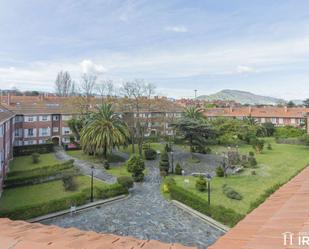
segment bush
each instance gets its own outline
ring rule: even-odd
[[[30,155],[34,153],[38,153],[43,154],[53,152],[53,144],[51,143],[48,143],[44,144],[31,145],[19,146],[15,146],[13,149],[13,155],[14,157],[19,156],[23,156]]]
[[[241,194],[240,194],[232,188],[228,186],[225,183],[223,186],[223,192],[228,198],[236,200],[241,200],[243,198]]]
[[[32,157],[32,163],[35,164],[39,163],[40,159],[40,154],[36,152],[31,155]]]
[[[267,148],[268,150],[272,150],[272,145],[269,143],[268,142]]]
[[[133,154],[127,162],[126,164],[128,172],[132,173],[132,177],[135,182],[140,182],[144,180],[144,174],[143,172],[145,168],[144,161],[139,155],[135,154]]]
[[[171,152],[172,150],[171,146],[168,146],[170,145],[166,143],[165,146],[165,152]]]
[[[253,170],[251,171],[251,175],[254,175],[252,176],[257,175],[256,171],[254,170]]]
[[[277,127],[274,134],[276,138],[292,138],[304,136],[303,135],[307,132],[303,129],[291,126],[285,126],[283,127]]]
[[[224,175],[224,171],[222,167],[220,166],[216,168],[216,175],[219,177],[223,177]]]
[[[175,173],[177,175],[182,175],[182,170],[183,170],[179,163],[176,164]]]
[[[64,174],[76,175],[78,172],[73,165],[74,160],[70,160],[60,164],[51,165],[24,171],[17,171],[9,172],[6,179],[4,183],[6,188],[22,186],[27,185],[31,185],[62,178]]]
[[[169,169],[169,158],[167,152],[163,152],[161,155],[161,159],[159,164],[160,172],[165,172],[166,174],[167,175],[168,175]]]
[[[104,160],[103,162],[103,166],[107,171],[110,167],[110,165],[107,160]]]
[[[257,165],[257,161],[256,161],[255,157],[251,156],[249,158],[249,164],[251,167],[255,167]]]
[[[218,221],[229,226],[234,226],[237,222],[243,218],[243,215],[236,213],[233,209],[226,208],[220,205],[208,205],[208,201],[193,193],[177,185],[171,185],[169,189],[171,198],[178,201],[183,203],[188,206],[204,214],[209,216]]]
[[[133,178],[128,176],[122,176],[117,178],[117,182],[125,188],[128,189],[132,188],[134,183],[133,180]]]
[[[170,177],[166,177],[164,178],[163,187],[163,191],[164,193],[168,193],[171,191],[169,190],[171,185],[175,185],[176,183],[174,179],[175,178]]]
[[[127,189],[121,185],[117,183],[109,185],[108,185],[101,188],[96,187],[96,198],[103,199],[105,199],[113,197],[124,194],[128,194],[128,189]]]
[[[249,156],[253,157],[254,155],[255,157],[255,153],[252,151],[250,151],[249,154]]]
[[[265,141],[261,139],[254,139],[250,141],[250,143],[257,153],[263,152],[261,151],[263,150]]]
[[[205,179],[201,176],[196,180],[195,188],[197,189],[197,190],[202,192],[206,190],[207,188],[207,183]]]
[[[74,177],[71,175],[66,175],[62,178],[63,184],[65,191],[75,191],[77,188],[78,187]]]
[[[157,155],[157,154],[156,150],[155,150],[151,148],[146,148],[144,151],[144,155],[146,160],[155,160]]]

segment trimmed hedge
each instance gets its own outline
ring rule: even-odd
[[[224,207],[220,205],[208,205],[208,201],[203,199],[197,195],[185,189],[174,184],[171,184],[169,188],[171,198],[183,203],[188,206],[204,214],[209,216],[218,221],[231,227],[237,224],[244,216],[240,214],[231,209]]]
[[[30,170],[22,171],[17,171],[9,173],[7,179],[4,180],[5,188],[10,188],[41,183],[44,182],[57,179],[61,179],[65,175],[75,175],[79,172],[74,168],[73,164],[74,160],[70,160],[61,164],[57,164],[50,166],[46,166]]]
[[[128,194],[128,189],[127,189],[121,185],[117,183],[103,187],[105,188],[96,188],[96,194],[97,198],[101,199],[105,199],[113,197],[124,194]]]
[[[19,156],[23,156],[30,155],[34,153],[38,153],[43,154],[53,152],[53,146],[55,146],[51,143],[48,143],[46,144],[27,145],[23,146],[17,146],[13,148],[13,155],[14,157]]]
[[[17,208],[13,210],[0,210],[0,217],[7,217],[14,220],[23,220],[32,218],[70,208],[72,205],[79,206],[85,204],[89,201],[91,192],[90,188],[86,188],[81,191],[70,196],[55,200],[51,200],[43,203],[38,203]],[[95,197],[98,199],[105,199],[113,197],[124,194],[128,194],[128,190],[127,190],[119,184],[113,184],[102,187],[95,187],[94,189]]]

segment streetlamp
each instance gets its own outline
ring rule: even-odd
[[[210,207],[210,182],[212,178],[210,174],[207,174],[206,178],[208,185],[208,204]]]
[[[94,199],[93,189],[93,185],[94,171],[94,167],[92,164],[91,169],[91,196],[90,199],[92,203]]]
[[[171,151],[171,162],[172,170],[172,174],[174,174],[174,153],[175,152]]]

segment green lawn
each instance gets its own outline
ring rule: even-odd
[[[3,194],[0,200],[0,211],[7,209],[13,209],[32,204],[36,204],[43,203],[49,200],[58,199],[69,196],[81,191],[86,188],[90,186],[91,182],[91,178],[88,176],[77,176],[76,179],[78,187],[77,191],[65,191],[64,189],[62,180],[51,181],[46,183],[39,184],[28,186],[15,188],[5,189]],[[94,180],[94,186],[105,186],[108,184],[98,180]]]
[[[256,155],[258,166],[255,170],[258,175],[251,175],[252,169],[245,169],[245,171],[239,175],[235,176],[231,176],[224,178],[215,177],[211,182],[211,203],[218,205],[222,205],[232,209],[239,213],[244,214],[248,212],[250,207],[250,203],[254,201],[267,189],[273,186],[273,185],[287,182],[289,178],[309,164],[309,147],[297,145],[276,144],[270,140],[266,140],[271,142],[273,150],[264,149],[263,153]],[[207,193],[202,193],[195,190],[195,184],[196,178],[192,177],[187,177],[191,182],[185,187],[183,176],[176,176],[175,179],[179,186],[183,186],[189,190],[199,195],[203,198],[207,199]],[[225,196],[222,191],[223,184],[226,184],[242,194],[243,199],[239,201],[230,199]],[[251,146],[245,145],[239,148],[240,152],[245,153],[253,150]],[[227,149],[219,146],[211,146],[213,152],[222,152]]]
[[[10,171],[17,171],[28,170],[56,164],[60,162],[55,157],[53,153],[49,153],[47,154],[41,154],[39,163],[35,164],[32,161],[32,157],[30,156],[23,156],[15,157],[10,163]]]
[[[165,144],[157,143],[146,143],[151,145],[150,146],[150,147],[157,151],[162,151],[160,152],[164,151]],[[130,155],[133,154],[132,147],[132,145],[130,145],[126,147],[120,147],[119,151],[126,153]],[[138,153],[138,148],[136,143],[135,146],[135,153]]]
[[[71,156],[82,160],[89,161],[93,163],[101,163],[102,161],[102,156],[100,155],[93,156],[85,154],[82,150],[70,150],[72,151],[67,151],[66,153]],[[109,155],[108,156],[108,162],[112,163],[115,162],[124,162],[125,160],[125,159],[117,155],[111,154]]]
[[[124,165],[120,166],[117,166],[113,167],[113,166],[108,169],[107,172],[114,176],[118,177],[125,176],[131,176],[132,174],[128,172],[126,166]],[[144,174],[146,175],[148,174],[148,170],[147,167],[144,171]]]

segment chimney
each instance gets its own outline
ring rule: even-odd
[[[284,110],[286,114],[288,111],[288,107],[286,106],[284,106]]]
[[[7,97],[7,105],[10,106],[11,104],[11,94],[12,93],[8,92]]]

